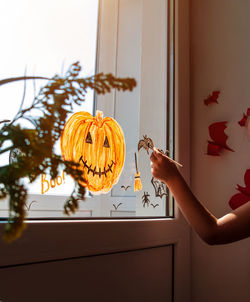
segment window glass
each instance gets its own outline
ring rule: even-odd
[[[26,0],[12,0],[8,1],[1,1],[0,6],[1,47],[0,66],[0,79],[22,76],[36,76],[51,77],[57,74],[64,75],[72,63],[79,61],[82,68],[80,77],[89,76],[95,74],[98,13],[98,0],[44,0],[40,1]],[[61,173],[55,181],[51,181],[49,175],[41,175],[34,184],[29,185],[29,192],[32,196],[27,206],[31,209],[36,207],[44,211],[42,215],[54,215],[57,211],[62,212],[62,204],[55,199],[53,209],[47,208],[45,199],[40,195],[53,196],[60,195],[66,197],[70,194],[73,188],[73,182],[71,177]],[[29,81],[25,83],[21,81],[0,86],[0,97],[2,104],[2,109],[0,113],[0,120],[13,120],[20,106],[25,93],[23,108],[28,107],[39,90],[47,81],[43,80]],[[93,104],[94,96],[93,91],[89,89],[85,101],[81,107],[75,106],[72,111],[87,111],[93,114]],[[0,158],[0,165],[9,164],[9,153],[4,153]],[[19,123],[23,126],[30,127],[29,122],[20,119]],[[60,154],[59,141],[56,145],[56,152]],[[44,200],[44,206],[39,205],[38,199]],[[7,202],[1,204],[1,208],[6,208]],[[36,201],[31,205],[32,200]]]
[[[98,0],[49,1],[15,0],[0,4],[0,23],[2,27],[9,29],[2,33],[3,49],[0,61],[0,78],[27,75],[52,76],[56,73],[63,73],[71,63],[79,60],[83,68],[82,77],[94,74],[97,67],[95,63],[99,61],[99,71],[103,71],[101,62],[113,61],[113,67],[104,68],[104,72],[111,72],[120,77],[134,77],[137,81],[137,87],[131,92],[114,92],[103,99],[98,97],[95,108],[103,111],[104,115],[114,117],[123,129],[126,145],[125,163],[119,181],[108,194],[94,195],[88,192],[85,201],[80,202],[80,210],[70,217],[164,217],[172,215],[172,199],[165,185],[151,177],[149,155],[143,147],[138,153],[138,142],[146,135],[154,140],[155,145],[165,151],[167,147],[173,156],[173,89],[174,60],[173,49],[172,21],[171,7],[168,7],[168,1],[151,1],[143,2],[139,0],[101,1],[100,19],[98,19]],[[73,180],[62,172],[55,181],[47,175],[42,175],[29,189],[27,208],[29,218],[64,218],[63,205],[73,188]],[[10,105],[0,112],[0,120],[13,118],[23,98],[24,84],[19,82],[0,87],[0,98]],[[28,105],[43,83],[43,81],[26,82],[24,106]],[[75,106],[74,111],[88,111],[95,116],[93,92],[88,91],[86,102],[80,108]],[[142,190],[135,192],[134,187],[136,171],[135,154],[136,152],[142,186]],[[99,52],[97,59],[97,28],[99,21],[101,37],[107,35],[107,39],[98,46]],[[0,216],[7,216],[8,201],[0,203]],[[9,161],[9,155],[0,156],[1,165]],[[56,150],[60,155],[60,147],[58,142]],[[108,27],[102,26],[108,18]],[[114,11],[114,23],[110,16]],[[109,51],[113,46],[114,54]]]

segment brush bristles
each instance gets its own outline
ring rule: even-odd
[[[135,193],[137,191],[140,191],[142,189],[142,185],[140,177],[140,173],[139,172],[135,174],[134,189]]]

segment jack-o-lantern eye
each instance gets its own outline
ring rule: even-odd
[[[104,145],[102,145],[106,148],[110,148],[109,142],[107,136],[106,136],[104,141]]]
[[[90,132],[88,132],[86,139],[86,143],[92,144],[93,142],[92,143],[92,138]]]

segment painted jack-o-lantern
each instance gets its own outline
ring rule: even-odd
[[[120,126],[113,118],[107,117],[103,118],[103,112],[96,110],[96,115],[94,118],[89,112],[77,112],[71,116],[65,125],[61,138],[61,150],[63,159],[80,163],[86,183],[81,183],[82,185],[87,187],[92,193],[107,193],[118,180],[124,164],[125,156],[125,143],[123,131]]]

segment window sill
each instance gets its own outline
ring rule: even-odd
[[[23,233],[22,237],[10,244],[0,241],[0,268],[3,267],[28,263],[44,262],[56,260],[107,254],[163,246],[177,242],[180,238],[184,237],[187,230],[185,223],[178,223],[179,218],[172,218],[140,219],[133,220],[131,219],[93,220],[53,220],[27,221],[27,228]],[[4,229],[5,223],[0,223],[0,233],[2,234]]]

